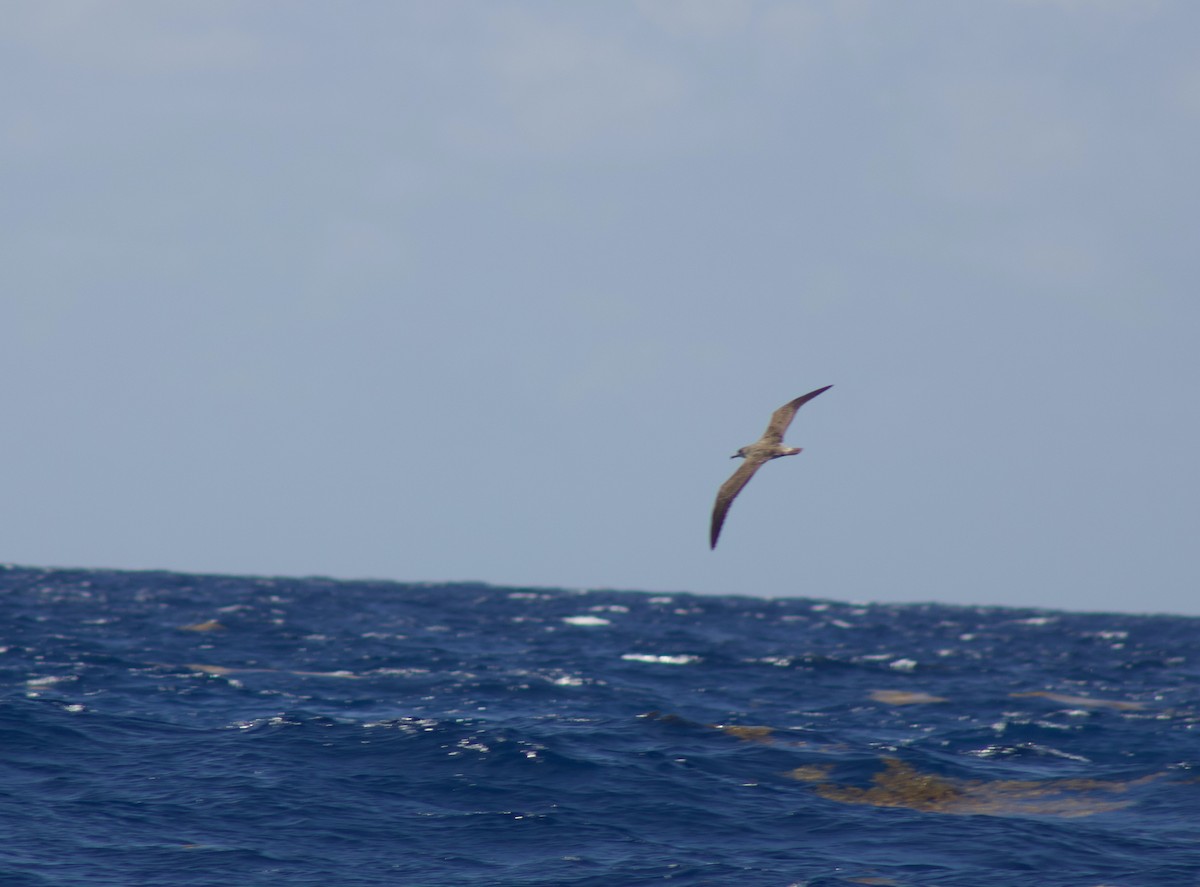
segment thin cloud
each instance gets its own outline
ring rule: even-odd
[[[6,43],[19,45],[43,57],[44,62],[117,71],[160,74],[183,71],[240,69],[263,62],[265,45],[245,23],[236,3],[175,4],[102,2],[98,0],[67,0],[53,3],[20,4],[5,11]]]
[[[484,57],[483,79],[478,85],[496,101],[487,117],[493,146],[507,145],[558,154],[590,142],[628,139],[656,126],[656,116],[681,100],[683,82],[678,70],[652,55],[638,51],[633,42],[615,33],[596,32],[581,22],[535,17],[514,9],[495,14]],[[464,129],[464,135],[480,124],[478,119]]]

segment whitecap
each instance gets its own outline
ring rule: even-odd
[[[597,626],[610,625],[611,621],[605,618],[589,615],[581,615],[577,616],[563,617],[562,621],[572,625],[583,626]]]
[[[651,663],[675,665],[682,665],[691,664],[700,660],[699,656],[687,654],[671,655],[658,655],[648,654],[628,653],[622,655],[621,660]]]
[[[564,675],[549,680],[551,683],[560,686],[581,686],[585,684],[585,679],[571,675]]]
[[[25,682],[27,686],[31,688],[52,686],[59,683],[76,680],[75,676],[70,675],[66,676],[48,676],[30,679]]]

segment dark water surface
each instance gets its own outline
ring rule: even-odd
[[[854,605],[804,600],[214,576],[0,567],[0,885],[29,885],[772,885],[1200,885],[1199,619],[935,606]]]

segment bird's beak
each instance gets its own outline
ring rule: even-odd
[[[742,454],[740,453],[735,453],[729,458],[738,458],[742,456]]]

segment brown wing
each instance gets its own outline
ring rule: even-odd
[[[713,509],[710,536],[710,548],[714,549],[731,503],[758,469],[766,460],[757,460],[747,459],[719,489]]]
[[[832,387],[831,385],[813,391],[799,397],[784,405],[774,412],[767,428],[763,435],[762,441],[777,444],[781,443],[785,432],[790,425],[797,411],[803,404]]]

